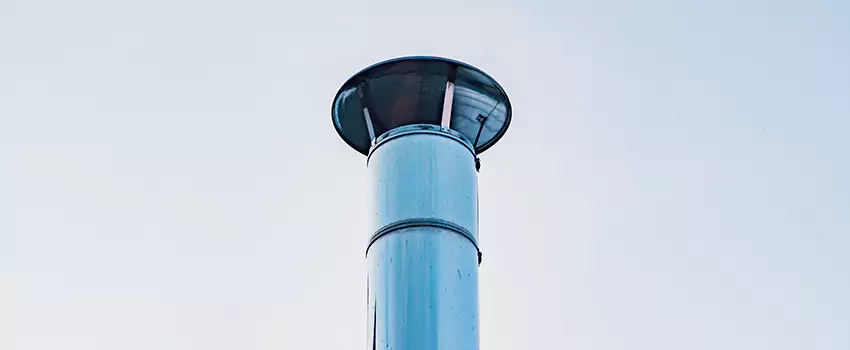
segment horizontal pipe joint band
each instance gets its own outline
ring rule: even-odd
[[[456,141],[463,145],[475,158],[476,154],[470,141],[460,133],[451,129],[446,128],[442,128],[438,126],[426,124],[413,124],[395,128],[376,138],[373,145],[368,152],[367,157],[367,166],[372,155],[379,147],[387,143],[388,141],[406,136],[415,135],[431,135],[448,138]]]
[[[481,253],[473,234],[463,227],[448,221],[438,219],[419,218],[415,219],[410,219],[402,220],[385,225],[374,233],[370,239],[365,253],[368,255],[369,250],[376,241],[383,236],[401,229],[413,227],[436,227],[452,231],[468,239],[475,248],[478,254],[480,265],[481,259]]]

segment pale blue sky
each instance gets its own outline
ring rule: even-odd
[[[514,105],[514,121],[502,142],[483,154],[480,178],[481,280],[481,345],[486,350],[545,349],[850,349],[850,2],[842,1],[362,2],[210,1],[0,0],[0,348],[18,350],[175,349],[365,349],[365,267],[367,176],[364,157],[349,149],[333,130],[328,111],[337,88],[353,73],[374,62],[410,54],[440,55],[468,62],[492,74],[505,88]]]

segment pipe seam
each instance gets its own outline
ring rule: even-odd
[[[388,224],[377,230],[371,237],[367,246],[366,251],[367,256],[371,247],[377,240],[386,235],[401,229],[415,227],[431,227],[442,228],[456,233],[468,239],[476,249],[478,258],[479,266],[482,259],[482,254],[474,237],[470,231],[461,226],[451,222],[443,220],[431,218],[415,218],[401,220]]]

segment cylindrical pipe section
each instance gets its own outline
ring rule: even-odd
[[[447,129],[428,125],[412,125],[394,129],[376,140],[369,157],[368,164],[374,182],[373,219],[374,230],[367,249],[368,278],[368,349],[421,350],[449,349],[454,350],[477,350],[479,345],[478,312],[477,173],[475,169],[475,157],[469,141],[461,135]]]

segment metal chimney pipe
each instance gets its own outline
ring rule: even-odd
[[[369,337],[375,348],[408,349],[478,349],[478,259],[477,174],[475,168],[475,155],[470,143],[456,133],[429,125],[411,125],[394,129],[383,135],[374,146],[368,160],[375,192],[372,204],[374,232],[367,247],[369,324],[374,328]]]
[[[367,245],[367,343],[369,349],[422,350],[428,349],[479,350],[478,269],[481,259],[478,242],[477,154],[495,143],[506,130],[510,120],[510,105],[504,92],[493,79],[473,67],[454,61],[432,57],[407,57],[383,62],[368,68],[351,78],[337,94],[332,112],[337,131],[348,144],[366,155],[374,192],[370,209],[372,232]]]

